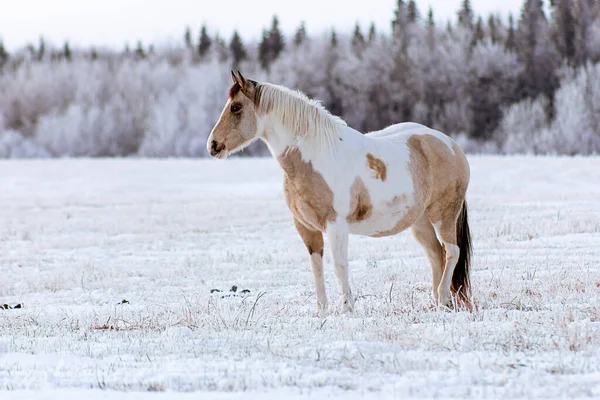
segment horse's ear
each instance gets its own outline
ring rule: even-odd
[[[238,84],[241,86],[242,91],[246,96],[252,100],[254,100],[255,95],[255,91],[257,84],[254,80],[247,79],[242,75],[240,71],[237,71]]]
[[[233,70],[231,70],[231,74],[232,80],[234,84],[238,83],[238,79]]]
[[[238,81],[238,82],[242,88],[242,89],[246,88],[247,82],[246,78],[242,75],[240,71],[237,71],[237,75],[239,80]]]

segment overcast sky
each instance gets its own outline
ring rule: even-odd
[[[24,46],[28,42],[37,43],[42,33],[48,42],[60,45],[67,39],[75,46],[101,45],[121,49],[127,41],[133,46],[140,39],[146,44],[152,42],[158,45],[170,42],[181,41],[185,26],[190,25],[195,38],[202,24],[206,23],[213,34],[217,32],[229,39],[234,29],[238,29],[244,40],[256,39],[263,29],[269,26],[273,13],[278,15],[284,33],[291,34],[303,19],[310,34],[319,33],[333,26],[338,30],[350,30],[358,21],[364,29],[373,20],[380,31],[388,31],[396,0],[170,0],[163,1],[151,0],[0,0],[0,36],[8,49]],[[429,5],[433,7],[436,21],[455,20],[461,0],[417,0],[420,10],[425,17]],[[486,15],[491,12],[499,13],[506,18],[509,12],[518,13],[523,0],[471,0],[476,13]]]

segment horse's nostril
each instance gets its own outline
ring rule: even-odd
[[[214,140],[212,140],[211,145],[211,150],[216,151],[217,146],[217,142]]]

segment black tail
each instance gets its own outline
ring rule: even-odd
[[[462,300],[470,305],[470,266],[472,254],[472,246],[468,222],[467,203],[465,199],[457,223],[456,227],[458,246],[460,250],[458,262],[455,267],[452,279],[452,290],[457,296],[457,300]]]

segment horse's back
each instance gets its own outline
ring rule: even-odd
[[[457,147],[455,142],[447,135],[439,131],[418,123],[410,122],[405,122],[391,125],[381,130],[367,133],[367,136],[374,139],[385,139],[395,141],[406,142],[412,135],[430,135],[443,142],[454,153],[455,148]]]
[[[442,191],[448,185],[460,187],[460,191],[466,190],[470,176],[470,170],[466,156],[458,144],[449,136],[441,132],[418,123],[407,122],[391,125],[381,130],[367,134],[373,144],[380,149],[380,153],[386,161],[397,165],[398,161],[408,164],[416,191],[423,190],[428,193],[422,193],[422,199],[437,196],[435,192]]]

